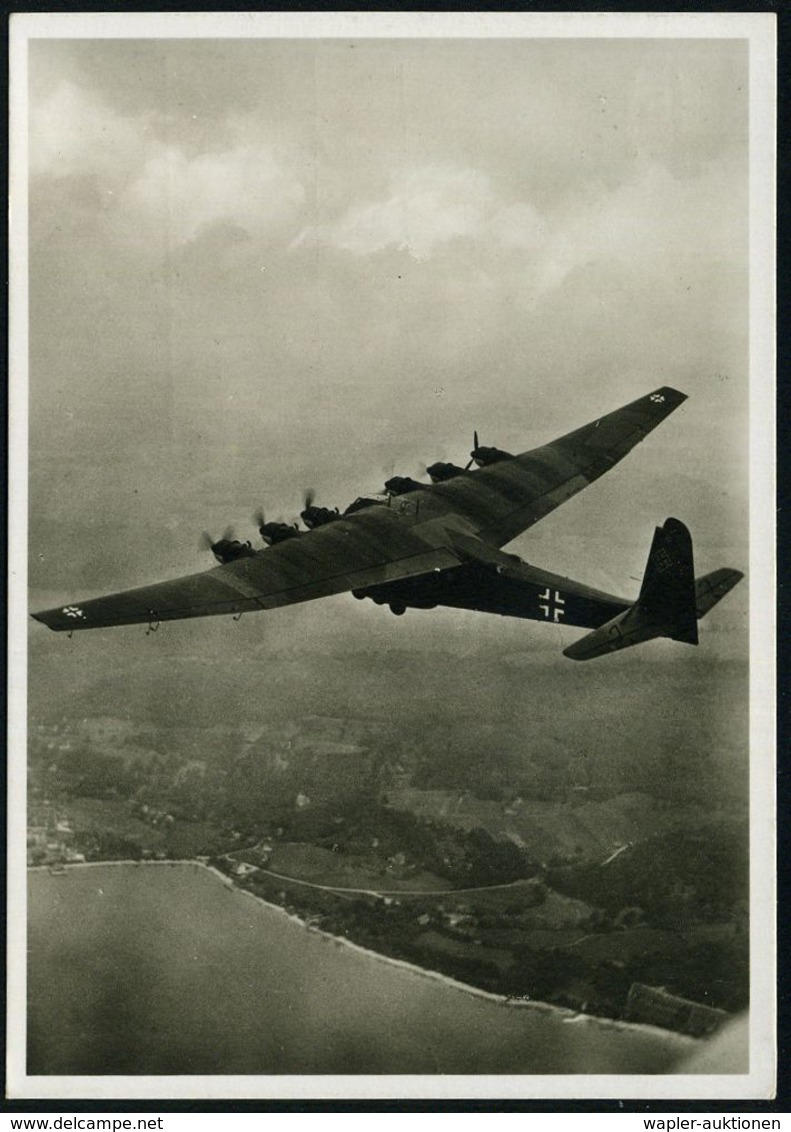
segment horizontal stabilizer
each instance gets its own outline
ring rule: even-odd
[[[665,635],[660,629],[647,623],[640,615],[639,607],[636,603],[629,610],[589,633],[572,645],[563,650],[564,656],[576,660],[589,660]]]
[[[723,597],[727,595],[744,576],[742,572],[734,569],[722,568],[695,580],[697,615],[700,619],[713,608]]]

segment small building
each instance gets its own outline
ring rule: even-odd
[[[243,877],[257,871],[256,867],[248,863],[239,861],[235,863],[231,870],[232,874],[235,876]]]
[[[648,1024],[683,1033],[693,1037],[708,1036],[729,1019],[727,1012],[668,993],[664,987],[653,987],[634,982],[629,990],[624,1017],[628,1021]]]
[[[454,928],[463,925],[468,925],[473,923],[473,917],[466,913],[455,911],[445,913],[445,919],[448,926]]]

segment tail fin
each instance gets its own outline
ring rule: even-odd
[[[652,624],[661,629],[660,635],[694,645],[698,645],[697,614],[692,543],[690,533],[686,526],[677,519],[668,518],[663,527],[656,528],[637,604],[644,624]]]
[[[576,660],[587,660],[659,637],[696,645],[698,641],[697,620],[710,610],[744,576],[737,570],[722,569],[695,581],[691,535],[685,525],[677,519],[668,518],[662,527],[656,528],[638,600],[631,607],[564,650],[564,655]]]

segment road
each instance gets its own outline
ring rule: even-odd
[[[281,874],[269,869],[258,867],[257,872],[285,882],[330,892],[365,895],[381,898],[387,896],[400,897],[404,896],[431,897],[439,895],[454,896],[471,893],[511,888],[524,884],[526,878],[522,878],[509,882],[491,885],[440,890],[372,889],[336,886],[316,883]]]

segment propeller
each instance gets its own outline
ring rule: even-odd
[[[443,446],[439,446],[437,451],[435,448],[435,457],[430,461],[426,459],[418,460],[414,467],[414,474],[416,478],[422,477],[424,478],[428,476],[428,467],[438,462],[443,463],[448,461],[447,447]]]
[[[219,540],[215,539],[209,532],[204,530],[201,535],[199,542],[199,548],[204,550],[213,551],[214,546],[219,542],[233,540],[234,530],[232,526],[227,526]]]
[[[259,529],[265,525],[266,520],[263,506],[258,506],[253,515],[253,519]]]
[[[313,506],[316,494],[314,489],[310,488],[307,488],[304,493],[304,504],[303,511]]]
[[[264,507],[259,505],[254,512],[252,517],[257,527],[262,539],[267,546],[272,546],[274,541],[279,541],[277,528],[287,526],[292,527],[298,531],[298,522],[287,523],[283,520],[282,515],[273,521],[267,522]],[[266,531],[266,527],[272,528],[272,530]]]
[[[261,539],[267,546],[271,546],[271,539],[265,533],[266,516],[263,506],[259,505],[256,509],[253,515],[253,519],[259,532]]]
[[[472,452],[470,454],[470,459],[465,466],[465,471],[469,470],[474,462],[477,451],[479,447],[479,442],[477,430],[474,430],[474,444]]]

